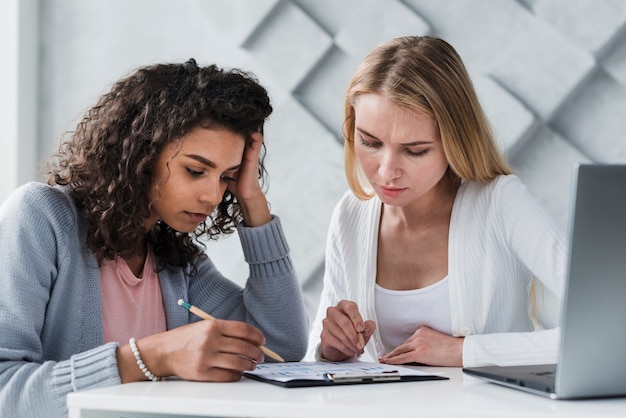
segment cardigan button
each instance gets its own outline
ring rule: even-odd
[[[471,329],[468,327],[462,327],[460,330],[460,335],[464,337],[471,335]]]

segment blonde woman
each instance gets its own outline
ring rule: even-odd
[[[393,39],[372,50],[357,69],[348,88],[345,104],[345,167],[350,189],[334,209],[327,243],[324,288],[309,340],[307,359],[347,360],[367,352],[371,358],[387,364],[417,363],[438,366],[463,366],[547,363],[557,360],[558,329],[539,329],[534,325],[532,288],[535,279],[560,298],[564,287],[566,259],[566,235],[510,169],[498,150],[490,128],[463,63],[454,48],[442,39],[410,36]]]

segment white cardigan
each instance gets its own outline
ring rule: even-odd
[[[464,336],[463,363],[465,367],[485,365],[507,365],[552,363],[556,361],[559,342],[559,329],[537,329],[533,323],[529,293],[534,276],[561,301],[564,290],[567,256],[567,241],[565,233],[515,175],[499,177],[487,184],[475,182],[463,182],[458,191],[453,207],[450,224],[448,258],[448,272],[453,336]],[[309,336],[309,344],[305,360],[316,360],[323,320],[326,314],[326,309],[344,299],[356,302],[364,319],[376,320],[374,296],[375,292],[378,231],[382,204],[376,197],[366,201],[359,200],[348,191],[335,207],[329,229],[326,252],[324,285],[317,314]],[[366,347],[367,355],[375,360],[385,353],[378,329]],[[535,301],[541,303],[540,290]]]

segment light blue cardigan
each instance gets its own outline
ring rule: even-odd
[[[85,247],[87,223],[63,189],[38,183],[30,183],[16,190],[0,208],[0,417],[59,417],[67,415],[66,396],[69,392],[120,384],[115,354],[117,343],[103,344],[102,312],[98,265],[91,251]],[[289,361],[299,361],[304,355],[307,343],[308,322],[301,292],[289,254],[289,250],[278,217],[258,228],[238,227],[246,262],[250,265],[250,276],[244,289],[223,277],[207,257],[198,264],[198,276],[190,277],[179,267],[158,272],[166,315],[168,330],[198,320],[176,304],[182,298],[219,318],[246,321],[262,330],[266,338],[266,345]]]

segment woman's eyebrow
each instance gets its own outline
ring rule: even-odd
[[[366,131],[365,130],[358,127],[355,129],[360,133],[371,138],[379,140],[376,136]]]
[[[217,167],[216,163],[202,156],[194,154],[185,154],[186,157],[193,159],[211,168],[217,168]],[[241,166],[241,164],[239,164],[229,168],[224,171],[230,171],[239,169]]]
[[[408,146],[416,146],[425,145],[429,145],[433,143],[433,141],[414,141],[416,142],[404,143],[401,145]]]
[[[435,141],[413,141],[415,142],[403,143],[400,145],[407,146],[412,146],[429,145],[433,143]],[[362,129],[357,127],[356,130],[360,133],[364,135],[373,139],[380,140],[379,138]]]

